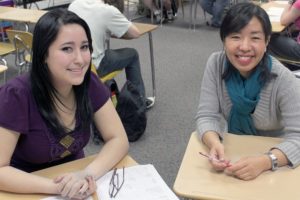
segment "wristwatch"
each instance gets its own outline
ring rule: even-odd
[[[265,155],[268,155],[271,161],[271,166],[272,166],[271,170],[274,171],[278,169],[278,160],[276,156],[270,151]]]

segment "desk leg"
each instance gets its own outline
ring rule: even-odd
[[[164,18],[163,9],[163,0],[160,0],[161,16],[160,26],[162,26],[163,18]]]
[[[149,38],[150,55],[151,67],[152,76],[152,80],[153,98],[154,102],[155,102],[156,92],[155,74],[155,68],[154,61],[153,48],[152,33],[150,32],[148,32]]]
[[[24,23],[25,27],[25,31],[28,32],[29,32],[29,27],[28,23]]]
[[[1,34],[2,42],[5,42],[5,38],[6,40],[4,33],[4,27],[2,25],[4,24],[2,22],[4,21],[0,20],[0,29],[2,36]]]
[[[190,2],[190,18],[189,29],[193,28],[192,27],[193,21],[193,17],[192,19],[193,15],[193,8],[194,0],[190,0],[189,4]]]
[[[197,14],[197,7],[198,1],[196,0],[194,0],[195,7],[194,10],[194,15],[193,26],[194,32],[196,28]]]
[[[27,9],[27,0],[23,0],[23,8],[26,9]]]

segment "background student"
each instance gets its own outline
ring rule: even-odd
[[[131,48],[110,49],[106,49],[106,42],[110,37],[112,35],[118,38],[122,38],[131,39],[140,37],[140,33],[136,26],[129,21],[116,7],[106,4],[101,0],[75,0],[70,5],[68,9],[76,14],[86,21],[90,28],[93,41],[93,49],[92,60],[100,77],[104,76],[114,71],[125,68],[126,74],[126,78],[134,84],[144,99],[148,109],[154,105],[154,98],[146,98],[144,85],[141,73],[139,57],[138,53],[135,49]]]
[[[285,7],[280,20],[281,24],[287,27],[282,33],[274,33],[271,38],[269,46],[269,49],[272,54],[279,57],[295,61],[300,61],[300,31],[299,33],[300,27],[300,0],[293,0],[288,2],[288,3]],[[300,69],[300,66],[296,66],[288,63],[284,65],[286,65],[289,69],[294,70]]]
[[[220,35],[224,45],[224,51],[213,53],[208,60],[202,82],[200,100],[197,116],[197,131],[202,141],[208,146],[210,156],[223,162],[211,161],[212,167],[218,171],[223,171],[228,174],[243,180],[250,180],[255,178],[263,172],[271,169],[276,170],[277,166],[283,166],[288,165],[294,168],[300,164],[300,82],[295,78],[294,74],[274,58],[267,54],[266,50],[271,33],[271,25],[267,13],[260,7],[251,3],[241,3],[232,7],[228,12],[220,28]],[[245,156],[228,165],[229,160],[226,156],[226,146],[222,145],[223,132],[229,132],[234,134],[267,136],[285,138],[282,142],[270,149],[266,149],[266,154]],[[220,120],[225,119],[228,128],[222,128]]]
[[[172,0],[163,0],[163,5],[166,11],[166,16],[162,15],[164,17],[161,17],[161,11],[159,6],[154,3],[157,1],[153,0],[143,0],[144,5],[153,12],[154,16],[156,20],[156,23],[160,23],[164,21],[165,17],[168,21],[173,21],[174,19],[174,13],[172,7]]]
[[[127,154],[129,144],[125,131],[110,99],[106,88],[91,71],[92,40],[89,28],[86,22],[70,11],[58,9],[50,11],[40,18],[35,27],[33,37],[33,52],[32,67],[30,73],[15,78],[0,88],[0,190],[18,193],[34,193],[57,194],[70,198],[84,199],[96,190],[95,181],[109,170]],[[105,142],[103,147],[95,159],[85,169],[67,174],[61,174],[53,180],[28,173],[37,170],[64,163],[84,157],[83,149],[89,141],[92,121],[95,123]]]
[[[210,26],[217,28],[219,28],[222,22],[223,17],[224,13],[226,7],[229,6],[229,0],[200,0],[200,4],[203,10],[211,15],[212,15],[211,21],[207,21],[207,25]]]

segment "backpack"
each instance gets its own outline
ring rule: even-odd
[[[106,81],[105,80],[104,84],[108,89],[110,92],[110,97],[112,102],[114,106],[115,107],[116,107],[117,101],[117,97],[119,93],[119,90],[116,82],[115,79],[110,79]],[[94,144],[98,145],[102,142],[104,141],[94,123],[92,125],[93,140]]]
[[[129,142],[133,142],[139,139],[143,134],[146,128],[147,123],[146,108],[145,100],[144,99],[136,88],[136,86],[129,81],[127,81],[124,85],[119,94],[117,98],[117,104],[116,109],[122,122],[127,134]]]
[[[114,107],[116,107],[117,103],[117,98],[119,94],[119,91],[118,86],[115,80],[116,79],[111,79],[104,82],[104,83],[109,90],[110,92],[110,97],[113,103]]]

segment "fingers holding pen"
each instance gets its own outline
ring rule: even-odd
[[[211,159],[210,161],[213,167],[216,171],[224,171],[227,167],[231,166],[230,162],[229,160],[221,159],[213,158],[215,159]]]
[[[222,159],[218,159],[218,157],[214,155],[212,156],[213,155],[208,155],[204,153],[200,152],[199,153],[199,154],[205,157],[209,160],[213,167],[216,171],[222,171],[227,167],[231,166],[230,161],[228,160]]]
[[[209,154],[210,159],[209,159],[213,167],[216,171],[222,171],[227,167],[230,165],[230,161],[226,159],[225,158],[225,152],[224,147],[222,143],[215,143],[211,148]]]

